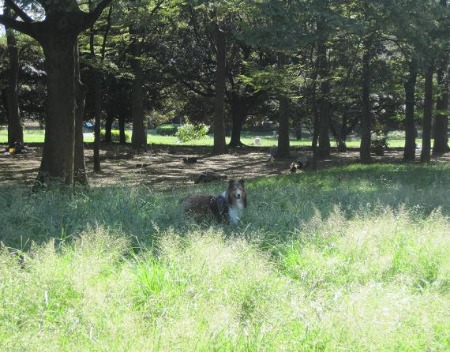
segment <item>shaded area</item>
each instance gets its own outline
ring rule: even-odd
[[[88,144],[86,150],[86,166],[91,187],[121,185],[133,186],[144,185],[159,189],[169,189],[192,184],[199,175],[206,172],[213,172],[228,178],[241,178],[248,179],[285,174],[289,174],[290,163],[298,158],[309,158],[310,154],[308,148],[292,148],[291,157],[281,160],[270,158],[270,148],[258,147],[249,147],[232,150],[229,154],[219,155],[211,155],[209,147],[189,146],[158,146],[152,145],[146,153],[134,155],[130,146],[116,145],[102,145],[101,157],[102,173],[93,173],[93,151]],[[33,184],[39,168],[42,154],[42,145],[30,145],[27,154],[10,155],[0,154],[0,186],[29,186]],[[359,163],[359,153],[356,149],[343,153],[333,151],[329,158],[324,159],[317,164],[319,169],[355,163]],[[384,156],[373,156],[374,163],[402,163],[403,151],[393,149],[386,152]],[[433,159],[433,163],[450,161],[450,154]]]

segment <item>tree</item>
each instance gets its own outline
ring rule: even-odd
[[[433,155],[438,155],[449,151],[448,140],[448,131],[449,85],[449,50],[447,42],[450,14],[447,5],[447,0],[440,0],[438,9],[440,10],[437,21],[442,28],[440,35],[443,40],[443,46],[437,60],[437,70],[436,68],[437,81],[439,88],[439,93],[436,99],[436,107],[434,119],[433,130],[434,141],[433,150]]]
[[[14,31],[5,26],[9,59],[9,72],[8,76],[7,99],[8,125],[8,143],[10,147],[13,147],[15,143],[23,143],[23,129],[21,121],[18,99],[18,85],[19,63],[19,54],[16,37]],[[4,9],[5,16],[11,16],[11,10],[6,3]]]
[[[415,105],[415,91],[418,72],[418,64],[416,58],[412,58],[407,66],[409,67],[407,79],[404,83],[405,95],[405,140],[404,153],[403,160],[410,162],[415,160],[416,139],[417,135],[416,130],[414,119]]]
[[[110,4],[113,0],[100,0],[94,10],[87,12],[82,11],[76,0],[44,0],[36,1],[44,12],[45,16],[43,20],[35,19],[26,13],[17,1],[5,0],[5,2],[21,20],[16,20],[4,15],[0,15],[0,23],[34,38],[41,44],[45,55],[48,91],[45,137],[43,154],[37,181],[45,183],[53,181],[65,183],[67,185],[73,185],[75,171],[84,173],[84,155],[75,156],[75,151],[81,152],[82,148],[75,148],[75,128],[81,128],[81,123],[76,124],[76,93],[78,82],[76,75],[76,68],[78,64],[77,45],[78,35],[91,26],[98,19],[104,8]],[[75,160],[79,160],[79,165],[75,165]]]
[[[219,21],[215,23],[214,33],[216,48],[216,69],[215,88],[214,131],[214,139],[213,154],[222,154],[227,153],[227,148],[225,140],[225,112],[224,107],[226,83],[226,37],[224,31],[223,24]]]

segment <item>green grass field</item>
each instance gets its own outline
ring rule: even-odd
[[[70,196],[51,191],[32,195],[23,188],[1,188],[0,238],[9,249],[0,251],[0,351],[388,351],[450,351],[450,164],[431,165],[356,165],[307,173],[248,180],[249,206],[239,227],[192,223],[180,216],[178,200],[189,192],[221,193],[223,184],[211,184],[182,188],[169,192],[156,192],[149,188],[109,187],[86,190]]]
[[[149,144],[180,145],[213,146],[213,137],[209,135],[202,139],[181,143],[178,140],[176,136],[164,136],[156,134],[153,130],[148,133],[147,139]],[[261,138],[261,147],[271,147],[277,145],[277,137],[267,132],[261,133],[243,131],[242,136],[242,142],[247,145],[254,145],[256,136]],[[43,143],[44,139],[44,130],[31,129],[29,130],[25,130],[25,135],[24,137],[25,143]],[[394,133],[392,137],[388,139],[389,147],[404,147],[404,138],[396,133]],[[296,140],[294,136],[291,136],[290,144],[293,146],[311,146],[311,140],[308,136],[301,140]],[[0,131],[0,143],[7,143],[7,129],[3,127]],[[360,146],[360,142],[358,139],[351,139],[347,142],[347,146],[355,148]],[[86,133],[84,138],[85,142],[94,142],[93,133]],[[229,138],[227,138],[227,143],[229,142]]]

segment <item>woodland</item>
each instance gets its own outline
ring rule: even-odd
[[[146,151],[150,142],[146,133],[148,126],[176,120],[210,126],[214,141],[211,154],[219,155],[241,146],[242,129],[269,126],[277,131],[278,139],[274,157],[279,158],[290,156],[290,131],[307,130],[312,135],[310,147],[314,162],[329,157],[333,145],[344,152],[349,135],[357,135],[361,141],[358,151],[361,163],[371,163],[375,146],[385,147],[386,134],[393,130],[404,132],[403,161],[429,163],[431,155],[438,156],[448,152],[448,79],[450,43],[450,12],[446,0],[348,0],[340,1],[318,0],[231,0],[225,1],[107,0],[95,1],[59,0],[4,0],[0,21],[5,30],[0,45],[0,74],[2,93],[0,117],[8,129],[8,144],[23,143],[23,119],[38,120],[45,128],[45,140],[37,181],[45,183],[54,182],[68,185],[88,183],[83,144],[83,121],[92,121],[94,128],[94,169],[100,171],[101,125],[105,128],[104,142],[111,142],[111,125],[118,124],[121,142],[125,143],[125,124],[132,124],[131,146],[136,154]],[[224,142],[227,134],[232,135],[229,143]]]

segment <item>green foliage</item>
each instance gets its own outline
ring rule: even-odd
[[[160,135],[171,136],[171,135],[175,135],[180,125],[176,124],[163,124],[156,127],[156,133]]]
[[[180,126],[177,131],[175,135],[181,143],[182,142],[187,142],[192,140],[196,140],[204,138],[208,133],[209,131],[209,127],[204,124],[201,123],[196,125],[189,123]]]
[[[118,130],[113,130],[115,129],[111,130],[111,136],[112,142],[118,143],[119,141],[120,143],[120,131]],[[125,140],[127,143],[131,141],[131,137],[130,133],[131,132],[125,131]],[[101,130],[100,135],[101,140],[103,140],[105,137],[105,130]]]
[[[385,134],[381,131],[378,131],[372,134],[371,143],[371,151],[377,155],[382,156],[380,155],[385,155],[384,154],[387,149],[389,145],[388,141],[387,140],[387,135]]]

